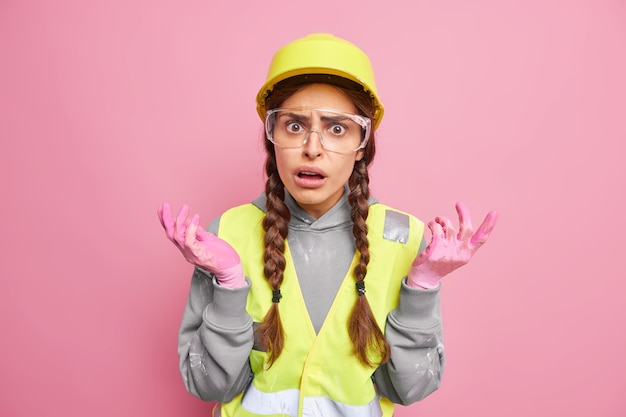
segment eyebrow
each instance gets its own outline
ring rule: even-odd
[[[320,120],[324,122],[337,122],[347,120],[351,120],[350,118],[344,115],[338,115],[337,116],[321,115]],[[288,117],[309,122],[311,118],[310,117],[300,113],[288,112],[280,115],[280,117]]]

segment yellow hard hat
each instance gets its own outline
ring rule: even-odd
[[[324,33],[315,33],[296,40],[281,48],[274,56],[271,62],[266,81],[257,94],[257,112],[264,122],[266,113],[265,102],[267,97],[277,83],[291,77],[310,74],[333,75],[350,80],[362,86],[364,91],[370,94],[373,100],[374,112],[372,124],[375,130],[378,126],[384,113],[384,108],[378,96],[371,64],[369,59],[365,53],[355,45],[343,39]]]

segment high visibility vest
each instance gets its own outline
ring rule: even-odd
[[[349,317],[358,295],[352,270],[359,260],[356,254],[332,304],[325,320],[317,336],[308,314],[297,278],[291,254],[287,243],[285,250],[286,267],[281,288],[282,298],[278,306],[285,336],[284,347],[281,354],[270,368],[267,364],[267,353],[255,348],[251,351],[249,358],[254,377],[249,387],[230,402],[221,406],[221,417],[286,416],[294,417],[333,416],[367,417],[391,417],[394,406],[388,399],[378,396],[371,377],[376,368],[363,365],[353,354],[353,345],[349,337],[347,327]],[[424,229],[423,223],[414,217],[380,204],[372,204],[367,219],[370,260],[365,281],[367,298],[378,325],[384,330],[388,313],[397,307],[401,284],[418,252]],[[221,218],[218,236],[230,243],[243,260],[244,273],[252,282],[246,308],[255,323],[261,323],[272,303],[272,289],[263,274],[264,233],[262,222],[265,213],[251,203],[228,210]]]

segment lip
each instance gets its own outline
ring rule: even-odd
[[[294,173],[294,179],[296,184],[301,187],[306,188],[318,188],[324,185],[326,181],[327,177],[324,171],[316,167],[312,166],[301,166],[296,169]]]

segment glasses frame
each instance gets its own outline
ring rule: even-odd
[[[265,119],[265,128],[266,138],[276,146],[285,149],[296,149],[304,147],[308,141],[313,131],[317,132],[321,144],[324,149],[330,152],[339,153],[349,153],[356,152],[366,147],[370,137],[371,131],[371,119],[365,116],[348,113],[336,109],[328,108],[316,108],[301,107],[299,108],[277,108],[266,111]],[[298,146],[287,146],[281,145],[274,141],[273,133],[270,131],[269,120],[272,115],[282,111],[290,111],[294,112],[313,111],[323,112],[337,114],[344,116],[361,126],[364,131],[363,137],[359,146],[353,150],[341,151],[330,149],[325,145],[323,135],[316,129],[307,129],[303,142]]]

